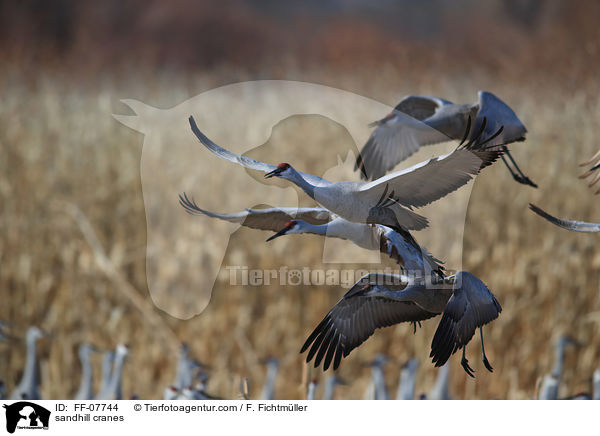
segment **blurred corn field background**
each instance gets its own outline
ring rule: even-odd
[[[554,340],[566,332],[583,344],[567,352],[562,395],[590,390],[591,374],[600,364],[600,309],[598,236],[561,231],[527,210],[530,201],[560,217],[599,222],[594,193],[579,178],[579,164],[599,148],[600,90],[597,74],[600,63],[599,3],[538,0],[446,3],[439,1],[386,3],[374,7],[348,0],[308,2],[301,9],[266,0],[218,2],[101,2],[0,2],[0,171],[0,319],[12,323],[14,334],[23,334],[28,325],[38,325],[53,335],[39,343],[43,398],[70,399],[79,384],[78,344],[86,341],[107,349],[125,341],[132,349],[124,370],[123,392],[156,399],[173,380],[179,342],[188,342],[194,356],[212,367],[208,391],[225,398],[238,398],[241,377],[249,378],[251,397],[258,395],[266,370],[260,359],[275,356],[282,365],[276,390],[278,399],[304,399],[308,378],[324,379],[323,374],[308,367],[298,352],[305,338],[347,289],[322,286],[230,286],[225,265],[275,270],[281,266],[322,268],[323,240],[316,236],[289,236],[267,246],[267,233],[242,228],[232,235],[210,303],[204,312],[190,320],[180,320],[154,308],[148,292],[146,264],[146,220],[139,169],[144,136],[118,123],[111,114],[129,111],[118,100],[130,97],[166,109],[202,92],[230,83],[261,79],[287,79],[323,84],[360,94],[392,106],[405,94],[435,95],[457,102],[475,102],[477,89],[492,91],[509,104],[528,128],[527,141],[510,147],[522,168],[539,186],[538,190],[514,183],[500,162],[487,170],[474,183],[467,214],[462,267],[480,277],[496,295],[504,311],[487,329],[486,350],[496,372],[487,374],[479,362],[480,347],[475,340],[466,350],[478,374],[475,381],[464,374],[457,358],[452,359],[452,394],[459,399],[532,399],[539,378],[551,370]],[[349,384],[338,389],[337,398],[361,399],[371,375],[363,365],[381,351],[394,359],[386,366],[387,386],[395,390],[401,364],[415,356],[420,362],[416,392],[428,392],[437,373],[429,361],[429,347],[438,321],[435,317],[414,334],[409,324],[380,330],[342,363],[339,373]],[[345,131],[317,117],[305,116],[283,123],[273,132],[272,149],[282,140],[303,151],[286,159],[319,175],[329,166],[320,166],[325,153],[342,153]],[[10,388],[17,383],[24,364],[24,345],[17,340],[0,345],[0,376]],[[227,191],[240,210],[247,206],[243,186]],[[252,155],[276,163],[285,156]],[[208,241],[201,251],[210,258],[213,248]],[[441,199],[439,213],[453,205]],[[100,374],[100,356],[94,362],[95,374]],[[300,205],[312,204],[299,194]],[[364,265],[338,265],[345,269]]]

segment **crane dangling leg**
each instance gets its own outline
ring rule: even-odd
[[[481,344],[482,354],[482,360],[484,364],[484,365],[488,371],[493,372],[493,368],[489,362],[485,353],[483,336],[482,327],[479,327],[480,333]]]
[[[417,327],[417,323],[420,329],[422,326],[421,321],[412,321],[411,323],[413,326],[413,334],[416,334]]]
[[[466,358],[466,346],[463,346],[463,350],[462,355],[461,364],[468,375],[474,378],[474,372],[475,372],[470,366],[467,359]]]
[[[502,159],[506,166],[509,170],[515,181],[519,183],[531,186],[537,189],[538,185],[533,182],[529,177],[525,176],[516,163],[516,162],[505,145],[503,145],[502,148],[504,152]],[[507,156],[516,169],[513,170],[506,159]]]
[[[506,159],[504,155],[501,156],[502,160],[507,168],[511,174],[514,180],[518,182],[519,183],[523,183],[523,179],[517,174],[515,172],[511,167]]]

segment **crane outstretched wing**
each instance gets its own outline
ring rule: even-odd
[[[403,322],[420,321],[428,319],[438,314],[423,309],[412,301],[398,301],[382,295],[369,284],[369,274],[354,285],[332,309],[310,335],[305,342],[300,351],[302,353],[308,350],[306,361],[310,362],[314,357],[314,365],[316,369],[323,361],[323,370],[327,370],[333,362],[333,370],[337,369],[342,359],[372,335],[377,328],[382,328]]]
[[[454,103],[444,99],[432,96],[410,95],[405,97],[398,103],[394,109],[418,120],[422,121],[434,115],[437,110],[444,106],[453,105]]]
[[[591,164],[592,166],[590,169],[579,176],[580,179],[584,179],[589,176],[593,175],[588,184],[590,188],[596,184],[600,179],[600,162],[600,149],[592,158],[587,161],[581,163],[580,166],[586,166]],[[596,195],[600,194],[600,189],[595,191]]]
[[[364,197],[366,201],[375,202],[379,200],[386,190],[394,193],[393,200],[407,207],[421,207],[433,202],[451,193],[467,183],[477,175],[484,168],[492,164],[502,155],[502,151],[476,150],[460,147],[451,153],[430,159],[403,170],[392,173],[373,181],[362,185],[359,194]]]
[[[281,229],[288,221],[296,219],[301,219],[312,224],[317,225],[328,223],[333,217],[329,210],[322,208],[293,208],[289,207],[258,209],[247,209],[243,211],[225,214],[216,213],[202,209],[191,199],[184,193],[179,196],[179,201],[182,207],[189,213],[193,215],[204,215],[215,218],[234,223],[238,223],[246,227],[262,230],[277,231]]]
[[[540,208],[530,203],[529,208],[534,212],[548,221],[561,228],[572,231],[579,232],[591,233],[600,232],[600,224],[580,221],[560,219],[549,214]]]
[[[234,153],[223,148],[216,144],[202,133],[196,124],[194,118],[190,115],[189,120],[190,126],[192,131],[201,143],[214,154],[223,159],[240,165],[246,168],[261,171],[268,173],[273,171],[278,168],[277,166],[261,162],[252,158]],[[298,172],[306,180],[311,184],[317,186],[322,186],[331,184],[331,182],[314,175]]]
[[[419,150],[420,146],[447,141],[451,139],[445,134],[429,126],[422,121],[431,116],[441,107],[452,103],[438,98],[425,96],[407,96],[400,102],[388,116],[371,124],[377,126],[363,147],[356,161],[355,169],[360,169],[362,178],[374,180],[384,176],[387,172]]]
[[[445,134],[434,129],[419,121],[400,113],[394,113],[394,120],[379,125],[372,133],[357,158],[355,169],[360,169],[362,179],[376,179],[384,176],[387,172],[419,150],[421,146],[451,140]]]

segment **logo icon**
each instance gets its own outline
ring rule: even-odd
[[[25,401],[21,401],[8,405],[4,405],[6,417],[6,428],[9,433],[14,433],[16,429],[48,429],[50,416],[51,412],[45,408],[34,403]]]

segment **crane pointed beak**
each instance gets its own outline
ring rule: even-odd
[[[281,170],[280,168],[276,168],[276,169],[270,172],[265,174],[264,177],[266,179],[270,178],[274,176],[278,176],[281,172]]]
[[[284,235],[288,232],[289,228],[285,227],[278,232],[267,239],[266,238],[266,242],[272,241],[274,239]]]

